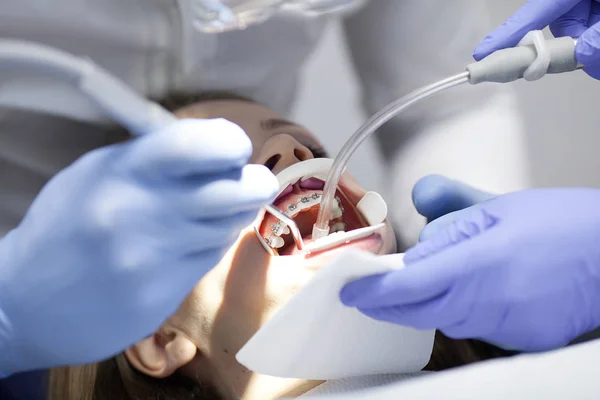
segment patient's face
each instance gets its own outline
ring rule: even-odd
[[[220,263],[201,280],[178,311],[163,327],[168,334],[169,328],[183,335],[193,343],[199,351],[195,359],[184,368],[184,372],[205,380],[216,380],[215,375],[227,376],[226,380],[243,379],[244,369],[235,362],[235,354],[265,322],[286,304],[294,294],[307,283],[318,269],[326,264],[339,250],[333,250],[312,256],[297,255],[279,256],[268,253],[256,237],[253,227],[248,227]],[[303,127],[291,123],[275,112],[258,104],[236,100],[220,100],[200,103],[186,108],[177,113],[180,117],[211,118],[225,118],[239,125],[250,137],[254,150],[251,162],[267,165],[276,174],[295,163],[324,155],[319,142],[313,134]],[[369,251],[381,254],[395,251],[395,238],[390,227],[386,226],[370,244]],[[361,187],[347,174],[344,178],[344,188],[349,202],[357,202],[367,191]],[[208,369],[214,372],[208,375],[198,369]]]

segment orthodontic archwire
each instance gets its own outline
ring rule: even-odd
[[[275,236],[283,226],[288,227],[293,238],[296,246],[299,250],[304,251],[305,247],[304,241],[302,235],[298,226],[292,218],[292,217],[271,204],[264,207],[265,211],[277,218],[279,220],[269,228]],[[298,198],[297,203],[291,203],[287,205],[287,212],[293,213],[298,209],[298,205],[309,203],[311,199],[316,200],[320,199],[323,196],[319,193],[312,193],[311,195]],[[272,249],[274,248],[272,244],[273,236],[263,237],[259,232],[257,228],[255,231],[261,241]],[[335,196],[335,199],[342,213],[345,211],[339,196]]]

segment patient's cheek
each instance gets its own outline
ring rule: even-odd
[[[344,185],[350,189],[354,192],[358,193],[362,197],[368,190],[372,190],[373,189],[365,188],[359,184],[357,180],[350,174],[346,172],[343,176],[344,178]]]

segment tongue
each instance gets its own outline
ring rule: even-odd
[[[293,192],[301,194],[303,189],[308,190],[322,190],[324,186],[324,182],[316,178],[310,178],[303,181],[299,181],[293,185],[287,186],[277,197],[274,202],[275,205],[282,199],[288,195]]]
[[[299,182],[299,185],[304,188],[308,189],[317,190],[322,190],[324,186],[324,182],[318,179],[314,178],[310,178],[306,180]]]
[[[311,208],[302,211],[294,217],[294,221],[298,227],[300,231],[302,236],[306,239],[310,237],[314,223],[315,223],[320,206],[316,205]]]

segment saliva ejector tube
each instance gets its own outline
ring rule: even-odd
[[[384,124],[412,105],[431,96],[464,83],[478,84],[483,82],[508,83],[522,78],[531,81],[537,80],[549,73],[553,74],[574,71],[584,67],[577,62],[575,55],[576,40],[569,37],[545,40],[542,31],[532,31],[526,35],[517,47],[499,50],[480,61],[467,66],[466,71],[417,90],[391,103],[367,120],[351,138],[347,141],[337,156],[327,177],[323,191],[321,205],[312,233],[312,240],[321,239],[329,234],[329,219],[332,211],[336,188],[343,172],[351,157],[362,143]]]

